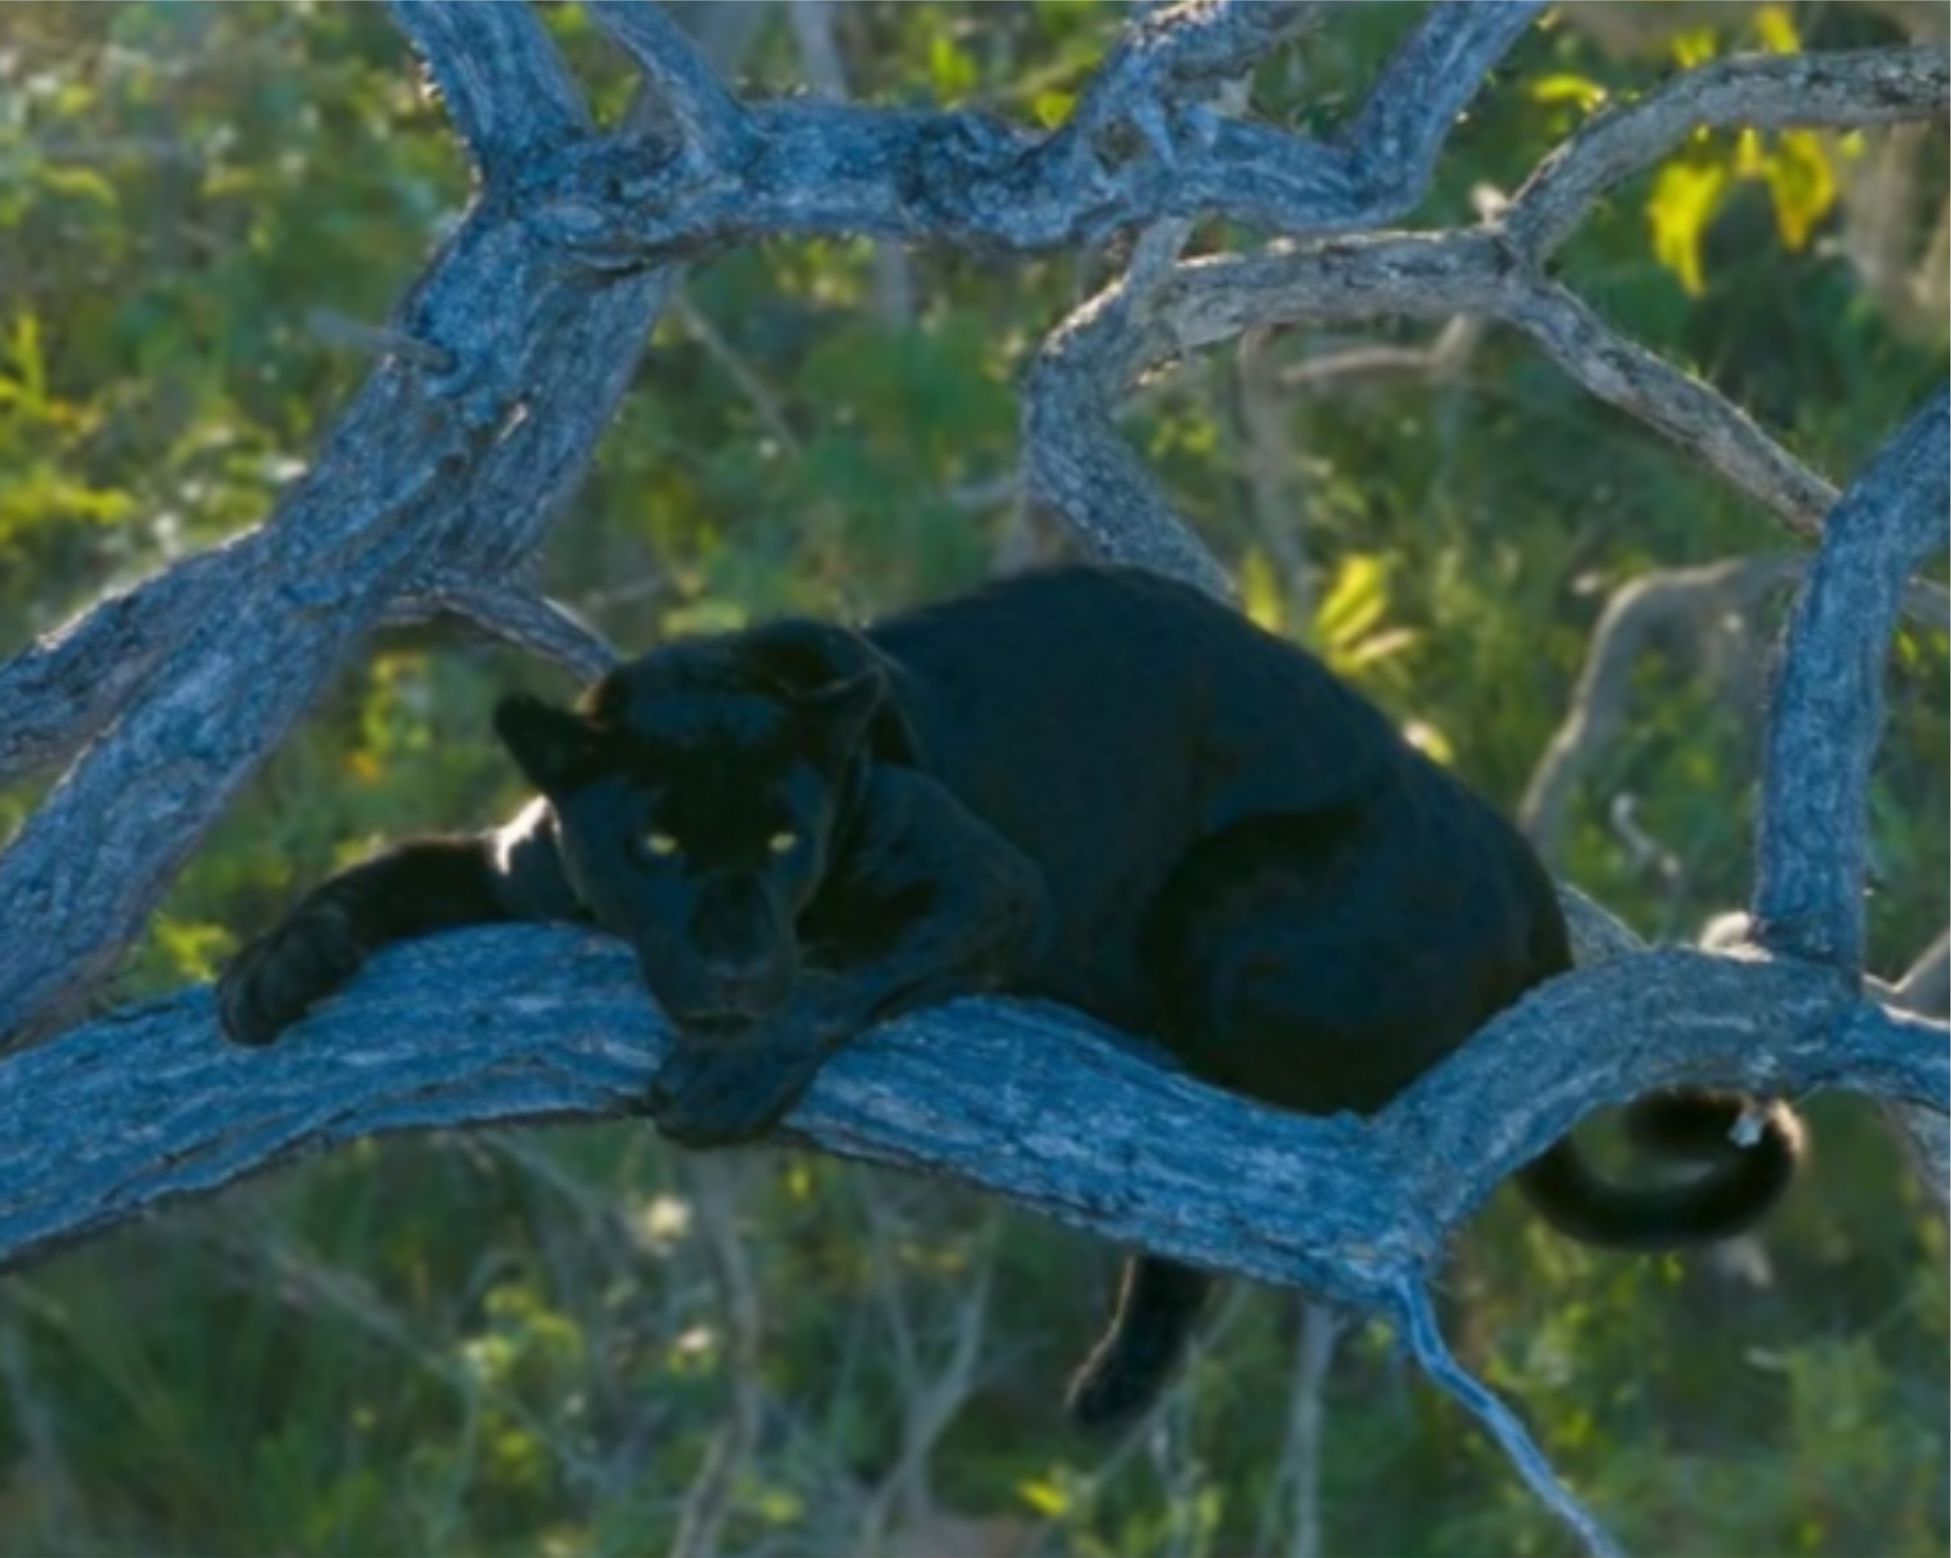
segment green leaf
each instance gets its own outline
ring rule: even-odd
[[[1341,560],[1335,580],[1317,612],[1314,626],[1319,641],[1331,651],[1352,645],[1377,624],[1387,609],[1385,560],[1373,554],[1350,553]]]
[[[1661,169],[1647,206],[1655,259],[1675,276],[1688,296],[1699,296],[1706,290],[1700,249],[1702,240],[1724,200],[1730,179],[1726,166],[1682,161],[1669,163]]]

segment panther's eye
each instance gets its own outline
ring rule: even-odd
[[[772,834],[768,840],[768,848],[773,855],[784,855],[792,851],[799,843],[799,836],[795,831],[783,830]]]
[[[679,841],[672,835],[661,832],[653,831],[644,835],[643,842],[649,853],[660,858],[667,858],[677,853],[680,847]]]

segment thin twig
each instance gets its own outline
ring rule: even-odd
[[[1406,1343],[1426,1374],[1486,1428],[1534,1493],[1577,1534],[1585,1549],[1596,1558],[1624,1558],[1624,1553],[1597,1518],[1558,1478],[1524,1424],[1511,1409],[1456,1360],[1443,1339],[1426,1287],[1414,1282],[1405,1284],[1397,1293],[1396,1317]]]

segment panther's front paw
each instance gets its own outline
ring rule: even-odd
[[[759,1043],[743,1043],[721,1048],[702,1044],[682,1044],[672,1052],[653,1079],[645,1103],[646,1112],[665,1137],[691,1149],[744,1143],[766,1134],[800,1098],[817,1070],[818,1057]]]
[[[317,1002],[341,986],[362,964],[366,954],[341,910],[327,904],[300,911],[272,932],[247,946],[227,965],[218,982],[217,999],[221,1028],[231,1041],[252,1046],[267,1044]]]

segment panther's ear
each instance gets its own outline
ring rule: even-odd
[[[547,795],[558,796],[589,776],[597,764],[600,746],[598,734],[584,717],[526,694],[512,694],[501,699],[495,707],[493,719],[495,731],[529,781]]]
[[[832,763],[844,762],[860,744],[873,717],[881,707],[886,691],[886,679],[879,667],[872,667],[848,678],[832,682],[796,696],[793,702],[802,722],[815,739],[819,756]]]

